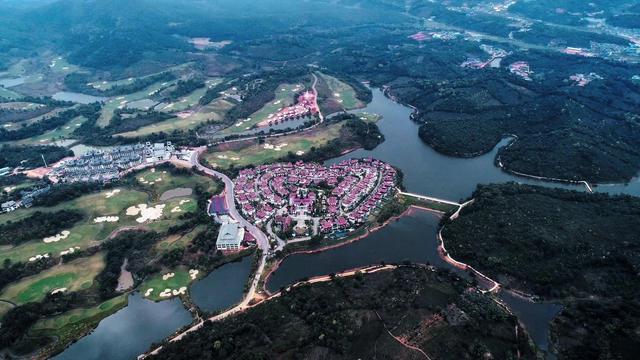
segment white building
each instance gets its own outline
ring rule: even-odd
[[[240,249],[240,245],[244,237],[245,230],[242,226],[241,228],[237,223],[225,222],[221,225],[221,227],[217,238],[216,245],[217,250],[230,250],[235,251]]]
[[[0,204],[2,212],[11,212],[17,209],[18,208],[18,204],[14,201],[10,201]]]

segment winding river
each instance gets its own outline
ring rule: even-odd
[[[585,186],[542,181],[515,176],[503,171],[494,165],[494,160],[499,149],[509,143],[510,139],[505,139],[495,146],[490,152],[474,158],[456,158],[440,154],[424,143],[418,136],[419,125],[409,119],[412,109],[385,97],[380,89],[372,89],[374,99],[367,107],[357,111],[383,115],[378,125],[385,138],[384,142],[371,151],[361,149],[327,162],[334,163],[350,158],[373,157],[391,164],[401,169],[404,174],[404,184],[408,191],[412,192],[456,201],[470,196],[478,184],[501,183],[512,181],[529,184],[585,191]],[[640,179],[636,178],[628,184],[601,185],[594,188],[595,191],[604,191],[614,194],[623,193],[640,196]]]

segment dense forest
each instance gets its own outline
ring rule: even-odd
[[[444,225],[443,236],[447,248],[453,258],[467,263],[497,280],[507,287],[531,292],[544,298],[562,301],[566,307],[552,325],[556,349],[562,359],[612,358],[630,359],[634,357],[632,348],[640,345],[640,337],[636,330],[640,323],[640,314],[635,310],[640,292],[640,284],[637,279],[640,266],[640,200],[636,197],[586,193],[514,184],[481,186],[473,193],[474,203],[463,209],[459,218]]]
[[[44,166],[42,158],[44,158],[48,164],[52,164],[65,157],[73,156],[73,152],[67,148],[56,146],[13,146],[5,145],[0,148],[0,168],[5,167],[16,167],[20,166],[30,168]]]
[[[13,222],[10,221],[0,225],[0,244],[5,245],[9,244],[16,245],[35,239],[40,240],[45,237],[54,236],[64,230],[71,228],[74,224],[83,219],[83,213],[76,210],[60,210],[52,213],[45,213],[38,211],[23,219]]]
[[[428,353],[430,357],[441,359],[477,359],[482,358],[515,359],[519,352],[521,359],[535,359],[535,352],[525,332],[521,328],[516,339],[513,329],[519,326],[516,319],[495,303],[490,296],[467,290],[469,284],[450,273],[419,267],[401,267],[391,271],[385,271],[372,274],[359,274],[350,278],[336,278],[329,282],[299,286],[248,311],[215,323],[207,322],[203,328],[189,335],[180,342],[167,343],[155,359],[218,359],[233,358],[242,359],[303,358],[363,359],[378,358],[415,359],[418,351],[404,347],[390,335],[389,331]]]

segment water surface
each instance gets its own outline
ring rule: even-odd
[[[243,297],[245,284],[247,283],[252,267],[252,256],[246,256],[240,261],[226,264],[216,269],[204,278],[194,283],[190,289],[190,295],[193,301],[203,310],[209,312],[224,310],[241,301]]]
[[[82,104],[88,104],[96,102],[104,102],[109,98],[89,95],[80,93],[70,92],[58,92],[52,95],[53,99],[61,101],[69,101]]]
[[[367,107],[356,111],[374,113],[384,116],[377,124],[385,137],[384,142],[371,151],[360,149],[341,157],[330,160],[327,163],[336,163],[349,158],[373,157],[387,162],[400,168],[404,174],[404,184],[408,191],[456,201],[469,197],[479,184],[502,183],[512,181],[529,184],[585,191],[585,186],[542,181],[511,175],[494,165],[494,160],[499,149],[509,143],[510,139],[504,139],[486,154],[472,158],[457,158],[438,153],[422,141],[418,135],[418,124],[409,119],[412,109],[395,102],[384,96],[381,90],[372,88],[373,100]],[[640,196],[640,179],[635,179],[629,185],[619,184],[595,187],[595,190],[616,194],[623,193]]]
[[[73,344],[62,353],[53,358],[59,360],[100,360],[104,359],[115,360],[135,359],[138,355],[145,352],[152,343],[161,341],[179,328],[190,323],[192,319],[190,314],[183,306],[180,300],[176,298],[156,303],[142,298],[140,294],[134,293],[128,297],[128,305],[114,314],[101,321],[96,329],[92,333]]]

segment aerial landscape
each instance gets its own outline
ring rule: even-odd
[[[637,359],[640,343],[640,1],[628,0],[233,0],[0,0],[0,359],[536,359]]]

